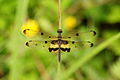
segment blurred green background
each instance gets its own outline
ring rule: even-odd
[[[64,54],[62,56],[60,76],[62,76],[58,78],[57,75],[57,70],[58,66],[57,61],[57,57],[53,55],[52,55],[46,51],[40,50],[40,48],[39,47],[35,48],[29,48],[25,46],[25,42],[30,39],[28,38],[22,34],[21,29],[22,25],[25,21],[27,19],[31,19],[35,20],[39,23],[40,27],[40,30],[44,30],[43,31],[51,34],[55,34],[58,27],[58,1],[56,0],[0,0],[0,80],[57,80],[57,78],[60,80],[120,80],[120,57],[119,59],[120,53],[120,1],[118,0],[62,0],[62,28],[64,32],[69,32],[69,34],[71,30],[86,31],[90,29],[92,29],[96,30],[97,34],[97,36],[93,39],[91,40],[94,42],[95,46],[91,49],[79,50],[79,52]]]

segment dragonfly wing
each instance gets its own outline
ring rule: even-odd
[[[27,34],[27,32],[32,33],[36,33],[35,37],[36,37],[46,40],[57,39],[57,37],[55,36],[51,36],[50,34],[40,31],[38,32],[34,30],[28,29],[26,29],[22,32],[25,34]]]
[[[26,42],[26,46],[31,47],[40,47],[40,49],[45,49],[46,51],[46,49],[50,52],[56,54],[58,53],[58,43],[57,45],[56,40],[42,41],[44,40],[28,40],[30,41]]]
[[[26,46],[31,47],[37,47],[35,46],[43,48],[48,48],[50,44],[50,41],[46,41],[38,40],[28,40],[30,41],[26,42]]]
[[[96,35],[96,32],[92,30],[91,30],[87,32],[72,32],[69,36],[69,33],[67,36],[63,36],[63,39],[67,39],[76,40],[86,40],[90,39]]]
[[[62,53],[64,53],[68,52],[66,53],[70,52],[77,51],[87,48],[93,47],[93,43],[89,41],[73,41],[67,40],[63,40],[63,43],[61,45],[61,49]]]
[[[94,45],[92,42],[88,41],[68,41],[69,44],[68,45],[69,47],[67,48],[70,48],[70,53],[72,51],[76,51],[84,49],[93,47]]]

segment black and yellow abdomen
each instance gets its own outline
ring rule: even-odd
[[[61,40],[60,41],[60,49],[58,43],[58,40],[52,40],[52,41],[49,48],[49,52],[58,53],[58,52],[59,48],[60,50],[64,52],[70,52],[70,48],[68,42],[69,41]]]

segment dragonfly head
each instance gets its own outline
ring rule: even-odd
[[[62,29],[58,29],[57,32],[58,33],[62,33]]]

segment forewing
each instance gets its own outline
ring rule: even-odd
[[[32,33],[30,34],[35,33],[37,34],[33,37],[40,38],[43,40],[43,39],[46,40],[50,40],[54,39],[54,40],[58,38],[55,36],[51,36],[51,34],[41,31],[38,32],[34,30],[28,29],[26,29],[22,32],[25,34],[27,34],[27,32]]]
[[[96,34],[96,32],[92,30],[91,30],[87,32],[71,32],[71,34],[66,35],[68,36],[63,36],[63,39],[70,40],[68,39],[75,40],[88,40],[95,36]]]

